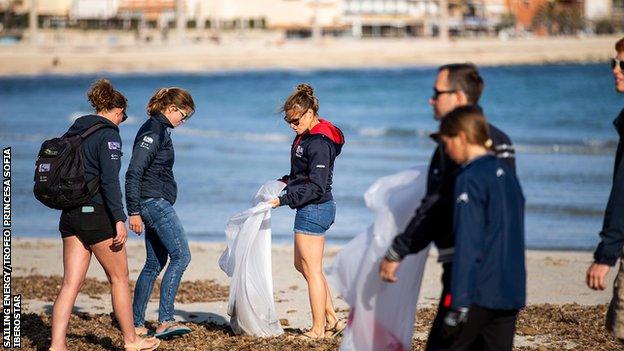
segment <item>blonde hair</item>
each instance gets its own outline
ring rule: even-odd
[[[195,111],[195,104],[189,92],[184,89],[176,87],[172,87],[168,88],[160,88],[150,99],[147,106],[147,113],[151,116],[164,111],[168,106],[173,105],[182,108],[188,108]]]

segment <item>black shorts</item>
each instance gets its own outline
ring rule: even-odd
[[[114,237],[116,233],[114,221],[104,205],[92,203],[72,210],[64,210],[61,215],[59,225],[59,229],[62,238],[73,236],[77,236],[83,243],[90,246]]]

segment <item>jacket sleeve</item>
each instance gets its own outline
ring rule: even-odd
[[[138,134],[134,144],[132,156],[130,164],[126,173],[125,187],[127,207],[129,215],[136,215],[140,214],[140,203],[141,183],[143,175],[154,159],[158,150],[162,138],[153,130]]]
[[[515,157],[515,149],[509,137],[501,131],[497,130],[492,133],[493,144],[494,144],[492,148],[498,158],[504,161],[516,172]]]
[[[395,261],[401,260],[407,255],[417,253],[428,246],[433,240],[433,235],[437,217],[435,213],[440,210],[439,194],[433,194],[424,198],[421,203],[415,214],[403,232],[395,237],[391,246],[388,250],[386,257]]]
[[[476,282],[475,270],[482,258],[483,234],[485,224],[484,195],[479,190],[477,180],[459,176],[456,182],[455,193],[454,218],[453,222],[455,238],[455,249],[453,263],[451,283],[452,308],[470,307],[473,301]]]
[[[614,266],[618,258],[622,256],[622,249],[624,245],[624,162],[620,162],[614,179],[605,214],[603,228],[600,234],[601,240],[594,254],[595,263],[606,264],[610,266]]]
[[[323,139],[319,139],[311,142],[307,148],[309,167],[309,179],[307,183],[300,187],[294,192],[289,192],[279,197],[280,201],[280,205],[287,205],[294,209],[312,201],[319,199],[324,195],[330,171],[331,161],[333,151],[329,141]]]
[[[122,199],[122,195],[119,178],[119,174],[121,167],[122,145],[121,139],[118,132],[109,128],[105,128],[102,132],[98,152],[98,160],[100,171],[100,187],[103,198],[112,215],[115,222],[121,221],[125,221],[127,218],[124,212]]]

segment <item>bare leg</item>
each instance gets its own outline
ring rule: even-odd
[[[119,247],[112,247],[112,238],[91,246],[93,252],[105,271],[108,279],[111,284],[111,293],[114,313],[121,328],[125,344],[135,343],[138,339],[136,335],[133,322],[132,307],[129,283],[127,258],[125,246]]]
[[[83,283],[89,266],[91,255],[91,251],[75,236],[63,238],[63,258],[64,276],[62,286],[53,306],[52,321],[52,337],[51,348],[57,351],[62,351],[67,349],[66,342],[66,335],[70,317],[78,293]]]
[[[325,283],[326,293],[326,305],[325,309],[326,319],[326,324],[327,322],[326,328],[330,328],[333,327],[338,320],[333,303],[331,296],[331,292],[325,276],[323,273],[323,278]]]
[[[323,336],[325,331],[326,309],[327,292],[326,285],[322,270],[322,265],[324,242],[324,236],[315,236],[295,233],[295,267],[304,277],[308,284],[309,298],[312,312],[313,324],[310,332],[311,336]]]

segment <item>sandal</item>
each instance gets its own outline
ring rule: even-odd
[[[333,326],[333,327],[325,329],[325,337],[334,337],[341,336],[346,326],[339,320],[337,320]]]
[[[299,337],[305,339],[309,340],[320,339],[324,338],[325,336],[322,334],[318,336],[315,336],[311,334],[311,331],[307,331],[307,332],[301,334]]]
[[[151,337],[149,338],[143,338],[138,342],[136,342],[132,344],[126,344],[124,345],[124,349],[129,349],[132,351],[152,351],[159,347],[161,341],[155,338]],[[156,344],[147,345],[143,345],[147,342],[153,342]]]
[[[154,337],[161,339],[171,337],[184,335],[190,333],[192,330],[186,326],[175,323],[171,323],[164,331],[160,332],[154,333]]]
[[[142,326],[140,327],[135,327],[135,334],[139,337],[140,337],[144,338],[149,336],[149,331],[146,327]]]

